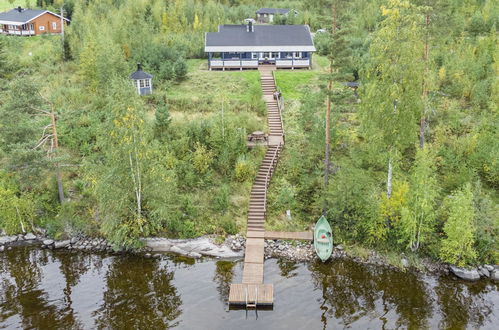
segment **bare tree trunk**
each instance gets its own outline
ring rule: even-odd
[[[328,83],[327,109],[326,116],[325,139],[325,159],[324,180],[324,184],[326,190],[329,184],[330,162],[330,135],[331,107],[331,101],[332,83],[332,79],[331,75],[333,71],[333,61],[334,60],[330,59],[330,63],[329,72],[330,75]],[[332,8],[333,13],[332,30],[333,35],[336,31],[337,23],[336,24],[337,14],[337,10],[335,5],[333,5]],[[327,199],[324,203],[323,215],[326,216],[328,210]]]
[[[426,119],[426,115],[428,100],[428,82],[427,84],[428,75],[429,63],[428,65],[429,57],[429,48],[428,31],[430,20],[429,13],[426,16],[426,31],[424,51],[424,56],[425,68],[422,83],[423,84],[422,89],[423,113],[420,122],[420,149],[424,148],[425,140]]]
[[[58,191],[59,199],[61,204],[64,203],[65,199],[63,185],[62,178],[62,174],[60,170],[59,163],[57,162],[55,163],[56,169],[56,178],[58,187]],[[54,112],[52,110],[51,114],[52,130],[54,146],[54,151],[57,152],[58,148],[58,140],[56,124],[56,116]]]

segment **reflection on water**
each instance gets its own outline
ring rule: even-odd
[[[273,259],[265,262],[265,282],[274,283],[275,295],[274,311],[260,311],[258,321],[254,314],[243,311],[228,311],[227,302],[230,283],[241,281],[243,264],[239,261],[224,261],[209,259],[198,261],[185,258],[145,259],[138,256],[87,254],[77,252],[40,250],[32,247],[17,247],[0,254],[0,328],[79,329],[158,329],[173,328],[196,329],[284,329],[326,329],[350,327],[355,328],[408,328],[412,329],[431,328],[493,328],[499,321],[499,313],[494,306],[499,306],[499,295],[496,284],[491,282],[466,283],[446,277],[440,278],[390,270],[385,268],[362,265],[343,260],[305,264]]]

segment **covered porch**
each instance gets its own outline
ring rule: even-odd
[[[1,24],[0,22],[0,32],[1,34],[12,35],[31,36],[35,35],[35,30],[34,23],[20,24]]]
[[[208,64],[209,70],[216,70],[237,69],[241,70],[246,69],[257,69],[259,65],[269,64],[274,65],[278,68],[288,68],[292,69],[299,68],[310,68],[312,64],[312,52],[304,51],[291,51],[283,52],[261,51],[255,51],[251,52],[221,52],[217,53],[213,52],[208,52]]]

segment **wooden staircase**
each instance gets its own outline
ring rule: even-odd
[[[267,191],[271,177],[274,171],[282,148],[282,144],[269,146],[268,148],[263,161],[260,167],[251,191],[248,216],[247,227],[247,231],[265,231],[264,227],[266,212]]]
[[[276,67],[268,66],[260,67],[261,83],[264,99],[267,105],[268,117],[267,116],[269,131],[268,148],[259,169],[251,191],[247,224],[247,234],[242,284],[231,284],[229,295],[229,304],[245,306],[245,308],[256,308],[260,306],[273,306],[273,284],[263,284],[263,272],[265,236],[265,223],[267,208],[267,193],[270,181],[275,169],[284,144],[284,133],[279,101],[274,99],[274,94],[276,87],[273,72]]]
[[[267,118],[269,130],[269,136],[279,137],[283,137],[284,133],[281,114],[277,100],[275,100],[273,95],[276,90],[276,86],[272,68],[260,68],[261,79],[261,83],[263,94],[264,100],[266,101],[267,109]]]

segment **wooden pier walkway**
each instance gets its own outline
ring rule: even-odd
[[[265,239],[296,239],[311,240],[312,233],[294,233],[266,232],[264,227],[267,209],[267,193],[270,181],[275,169],[284,144],[284,132],[279,101],[274,99],[274,94],[276,87],[273,71],[275,67],[259,67],[263,95],[267,109],[267,117],[269,130],[268,147],[263,161],[256,176],[251,192],[247,224],[247,235],[242,284],[231,284],[229,295],[229,304],[240,305],[250,308],[273,305],[273,284],[264,284],[264,251]]]

